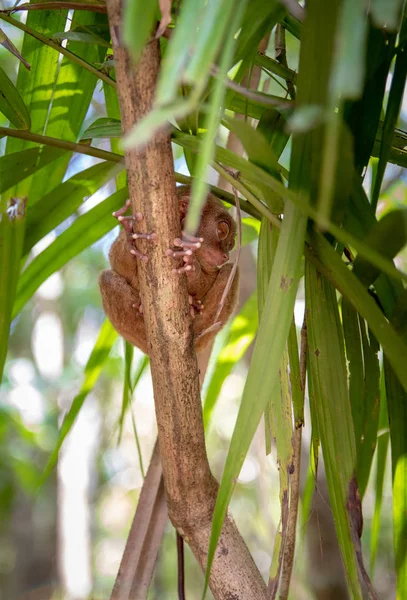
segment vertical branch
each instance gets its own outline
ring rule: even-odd
[[[157,244],[148,246],[146,240],[140,240],[140,248],[148,257],[147,263],[140,262],[138,267],[140,288],[151,366],[160,451],[169,516],[178,531],[190,545],[202,568],[206,565],[212,518],[218,486],[210,471],[206,454],[199,386],[199,376],[190,319],[186,280],[173,274],[171,262],[166,253],[173,239],[181,235],[170,139],[165,133],[159,133],[143,150],[127,149],[125,155],[130,197],[134,211],[143,213],[142,227],[157,234]],[[160,63],[159,41],[154,40],[146,46],[135,71],[121,40],[121,0],[108,0],[107,6],[114,53],[118,92],[124,134],[151,109]],[[226,600],[231,598],[263,600],[266,596],[266,586],[244,542],[231,519],[226,517],[217,551],[211,570],[210,587],[216,599]]]

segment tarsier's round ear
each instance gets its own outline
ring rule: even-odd
[[[185,196],[183,196],[179,198],[179,207],[180,215],[181,219],[185,218],[185,216],[186,216],[189,204],[189,197]]]

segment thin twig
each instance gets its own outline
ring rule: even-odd
[[[43,145],[55,147],[61,149],[86,155],[117,163],[124,162],[124,157],[121,155],[100,149],[94,148],[85,144],[83,144],[72,142],[38,134],[24,130],[19,130],[6,127],[0,127],[0,136],[8,136],[29,141]]]
[[[261,93],[247,88],[240,85],[227,77],[223,78],[224,86],[235,91],[247,98],[265,106],[273,106],[281,108],[290,108],[294,106],[292,102],[279,97]],[[216,65],[212,65],[210,72],[214,77],[219,77],[219,72],[218,68]]]
[[[56,9],[67,10],[77,10],[94,12],[106,14],[107,10],[106,5],[95,3],[87,3],[68,1],[49,1],[51,2],[35,3],[32,4],[28,3],[24,3],[5,10],[1,10],[0,13],[7,14],[9,15],[21,11],[32,11]]]
[[[178,571],[178,600],[185,600],[185,571],[184,550],[184,546],[183,539],[180,534],[176,530],[177,559]]]
[[[276,60],[283,66],[288,69],[287,56],[286,47],[285,28],[282,24],[278,24],[276,28],[275,37],[275,50]],[[292,100],[295,100],[296,96],[295,86],[291,80],[285,79],[287,87],[287,90]]]
[[[53,49],[93,74],[98,78],[102,80],[109,85],[116,88],[116,82],[103,72],[99,70],[75,54],[71,52],[59,44],[53,41],[49,38],[41,34],[37,31],[4,13],[0,12],[0,19],[14,26]],[[48,6],[47,2],[44,6]]]

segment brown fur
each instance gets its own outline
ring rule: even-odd
[[[235,222],[220,200],[212,194],[209,194],[203,210],[198,235],[204,239],[202,244],[187,261],[193,266],[193,270],[187,272],[187,281],[188,291],[194,301],[200,301],[204,306],[203,310],[195,315],[193,326],[196,338],[214,324],[215,316],[233,264],[227,262],[234,243],[236,228]],[[99,279],[104,309],[116,330],[128,341],[147,354],[147,344],[143,316],[137,308],[140,304],[137,258],[130,253],[126,233],[123,229],[110,249],[109,258],[112,269],[101,272]],[[239,277],[237,272],[218,320],[221,324],[216,330],[197,338],[196,343],[196,350],[202,350],[215,336],[231,315],[236,303]],[[179,202],[181,227],[185,218],[189,201],[190,189],[187,185],[176,188]],[[226,222],[230,231],[224,240],[219,240],[217,231],[219,222]]]

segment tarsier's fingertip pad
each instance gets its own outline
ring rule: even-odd
[[[173,250],[169,249],[167,249],[166,254],[166,256],[171,257],[173,256],[174,252]]]

